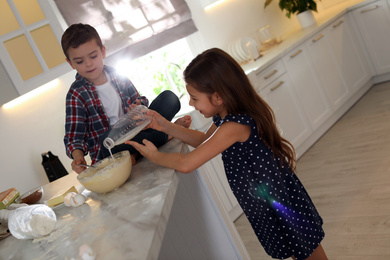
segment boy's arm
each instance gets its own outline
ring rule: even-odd
[[[82,151],[85,154],[87,150],[87,147],[84,141],[85,131],[86,133],[85,120],[85,115],[83,107],[79,100],[71,93],[68,93],[66,100],[66,109],[65,130],[64,143],[66,148],[66,152],[69,158],[73,159],[74,157],[72,155],[73,151],[78,150]]]
[[[119,76],[115,73],[112,74],[114,80],[113,81],[118,89],[121,96],[122,96],[122,100],[126,110],[129,106],[130,106],[135,102],[136,102],[143,105],[147,107],[149,106],[149,101],[146,96],[141,96],[131,80],[125,77],[123,77]]]

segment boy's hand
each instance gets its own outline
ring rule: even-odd
[[[72,153],[73,160],[71,164],[73,170],[78,174],[79,174],[87,168],[83,166],[79,166],[78,164],[87,164],[85,160],[83,151],[76,149],[78,150],[74,150]]]
[[[140,99],[136,99],[126,110],[126,113],[133,109],[135,107],[139,105],[141,105],[141,103]]]

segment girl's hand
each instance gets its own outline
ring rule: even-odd
[[[156,146],[151,142],[145,139],[142,141],[144,145],[138,143],[133,141],[126,141],[125,143],[133,146],[141,155],[150,160],[157,151],[158,153],[158,150]]]
[[[152,119],[151,121],[146,128],[152,128],[154,129],[162,132],[166,132],[166,129],[170,122],[162,116],[157,112],[153,110],[148,110],[147,113],[147,115],[152,117]]]

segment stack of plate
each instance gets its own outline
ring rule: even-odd
[[[238,63],[243,64],[248,62],[253,61],[261,57],[260,53],[260,49],[257,42],[252,38],[250,37],[243,37],[231,43],[228,46],[228,51],[229,53]]]

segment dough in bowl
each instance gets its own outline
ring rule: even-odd
[[[99,193],[106,193],[114,190],[119,187],[126,182],[130,175],[132,168],[132,164],[130,155],[129,151],[123,151],[117,153],[113,155],[115,162],[111,156],[107,157],[93,165],[93,167],[88,168],[79,174],[77,178],[82,185],[87,189],[94,192]]]

